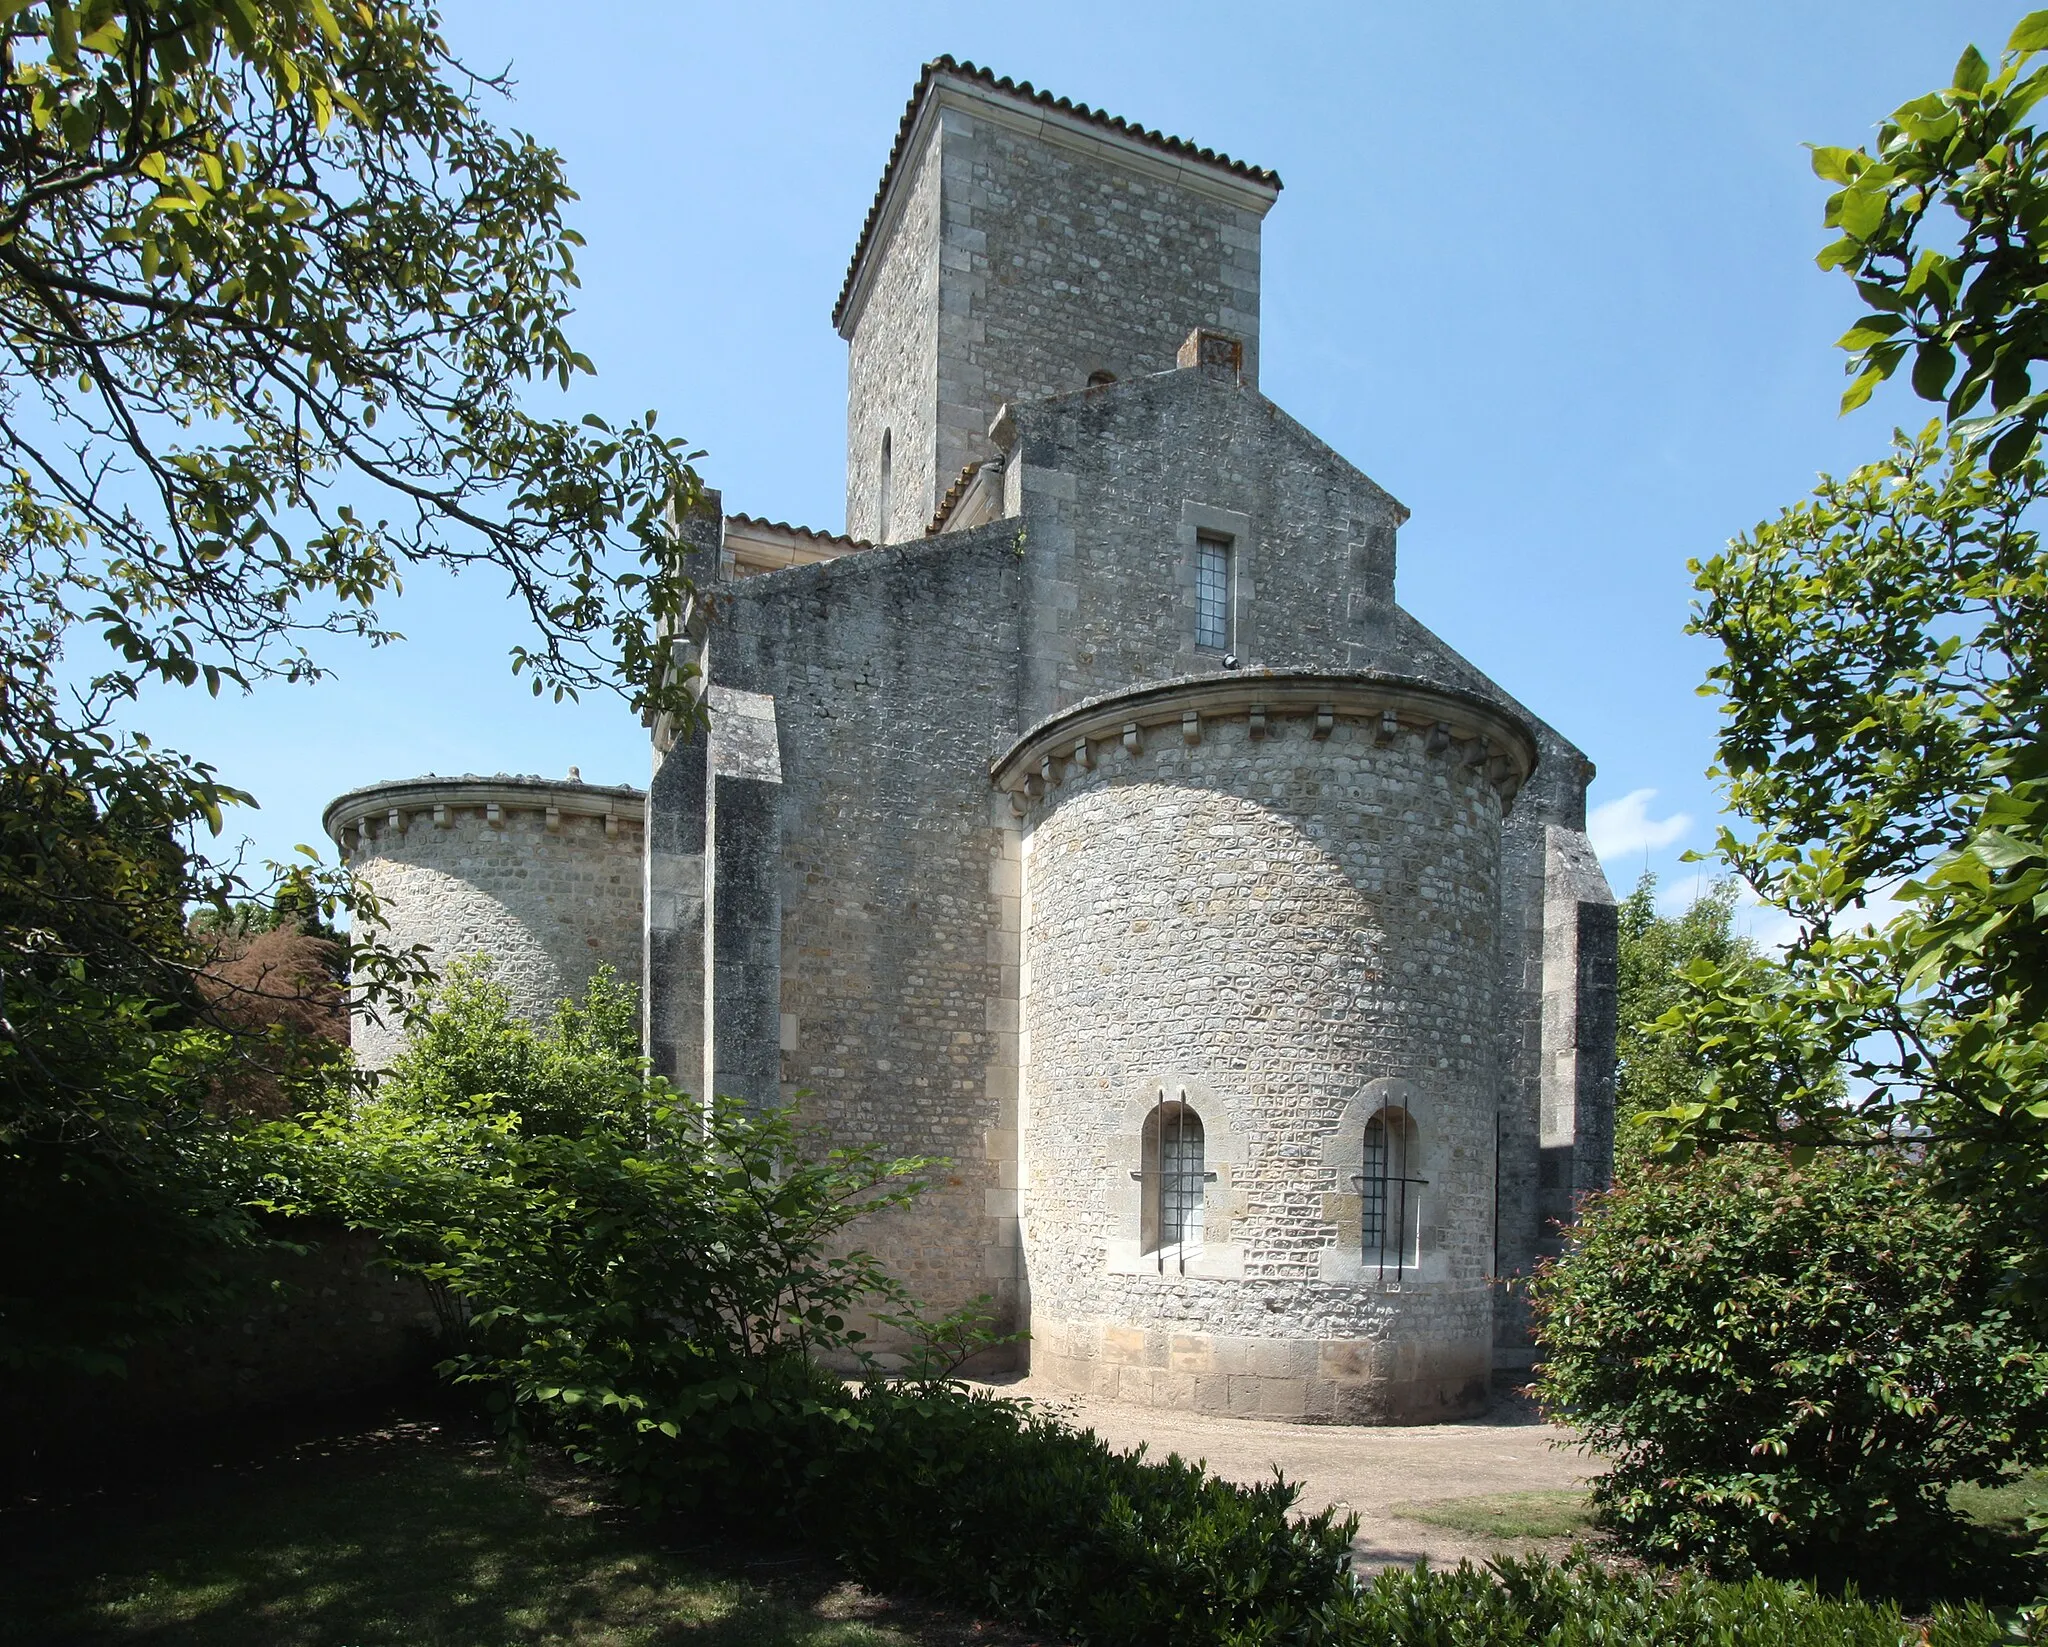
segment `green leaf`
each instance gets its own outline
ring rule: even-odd
[[[2008,39],[2006,50],[2009,54],[2024,56],[2048,47],[2048,10],[2031,12],[2015,26]]]
[[[1972,839],[1969,849],[1970,854],[1994,869],[2008,868],[2032,858],[2043,856],[2040,847],[1994,830],[1986,830]]]
[[[1837,341],[1836,347],[1851,351],[1861,351],[1894,335],[1906,325],[1905,317],[1894,314],[1872,314],[1861,317],[1857,323]]]
[[[1954,88],[1974,94],[1980,93],[1988,81],[1989,69],[1985,59],[1974,45],[1968,45],[1964,50],[1957,64],[1952,78]]]
[[[1956,363],[1952,351],[1936,343],[1925,342],[1918,346],[1911,381],[1916,393],[1927,400],[1942,400]]]
[[[1862,406],[1869,400],[1877,385],[1887,374],[1879,369],[1870,367],[1856,377],[1841,397],[1840,412],[1845,414]]]
[[[1857,241],[1868,241],[1885,219],[1888,196],[1881,187],[1851,186],[1835,197],[1829,220]]]
[[[2038,441],[2038,429],[2030,422],[2023,421],[2008,430],[1991,448],[1987,464],[1995,475],[2012,474],[2030,456]]]
[[[1813,173],[1824,180],[1845,184],[1852,182],[1854,174],[1849,165],[1851,159],[1860,156],[1860,152],[1844,148],[1808,145]]]

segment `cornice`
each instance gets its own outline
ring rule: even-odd
[[[641,826],[645,816],[645,792],[630,786],[603,786],[504,774],[491,776],[431,777],[385,782],[351,790],[328,804],[321,821],[326,834],[347,851],[352,830],[359,845],[365,832],[373,837],[389,829],[403,834],[416,819],[425,818],[437,827],[449,827],[459,811],[481,812],[494,827],[514,811],[543,814],[550,830],[558,829],[562,818],[585,817],[604,820],[607,835],[614,835],[622,825]]]
[[[1278,720],[1312,719],[1312,737],[1326,738],[1338,720],[1371,723],[1376,743],[1386,744],[1403,735],[1420,735],[1430,752],[1452,754],[1462,764],[1480,767],[1508,805],[1534,771],[1539,757],[1534,733],[1519,717],[1480,696],[1433,683],[1388,674],[1297,671],[1192,676],[1086,700],[1039,722],[990,766],[991,783],[1007,794],[1020,817],[1058,785],[1074,762],[1092,769],[1100,746],[1119,743],[1133,753],[1142,753],[1147,736],[1163,730],[1189,745],[1201,742],[1206,725],[1235,719],[1249,722],[1254,737],[1267,735]]]

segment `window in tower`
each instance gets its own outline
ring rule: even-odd
[[[1201,532],[1197,539],[1196,566],[1196,644],[1200,649],[1227,652],[1232,649],[1231,585],[1232,581],[1232,540],[1220,534]]]
[[[880,452],[878,502],[878,522],[875,537],[876,543],[888,543],[891,537],[892,485],[892,445],[891,432],[885,428],[882,436]]]
[[[1162,1272],[1170,1262],[1184,1272],[1188,1248],[1200,1248],[1204,1240],[1205,1186],[1213,1174],[1207,1170],[1205,1132],[1199,1116],[1182,1096],[1170,1101],[1162,1088],[1144,1128],[1139,1177],[1143,1183],[1142,1249],[1154,1255]]]
[[[1391,1271],[1397,1278],[1420,1262],[1421,1200],[1427,1181],[1419,1176],[1420,1148],[1415,1124],[1403,1109],[1387,1106],[1370,1118],[1364,1133],[1361,1190],[1363,1258],[1369,1264],[1376,1263],[1383,1278]]]

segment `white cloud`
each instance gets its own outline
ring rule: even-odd
[[[1643,788],[1592,809],[1588,819],[1588,834],[1595,852],[1604,862],[1667,847],[1679,840],[1691,828],[1692,818],[1681,812],[1662,819],[1651,819],[1647,809],[1658,793],[1655,789]]]

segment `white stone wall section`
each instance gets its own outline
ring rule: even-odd
[[[1211,681],[1135,695],[1088,706],[1018,746],[1063,748],[1016,789],[1024,837],[1022,1239],[1032,1303],[1033,1366],[1072,1388],[1177,1406],[1316,1421],[1430,1422],[1483,1408],[1490,1375],[1500,818],[1534,751],[1500,716],[1391,683]],[[1143,1123],[1162,1093],[1200,1116],[1207,1151],[1202,1244],[1168,1254],[1146,1248]],[[1362,1247],[1360,1197],[1366,1123],[1391,1104],[1417,1126],[1418,1259],[1384,1267]]]

